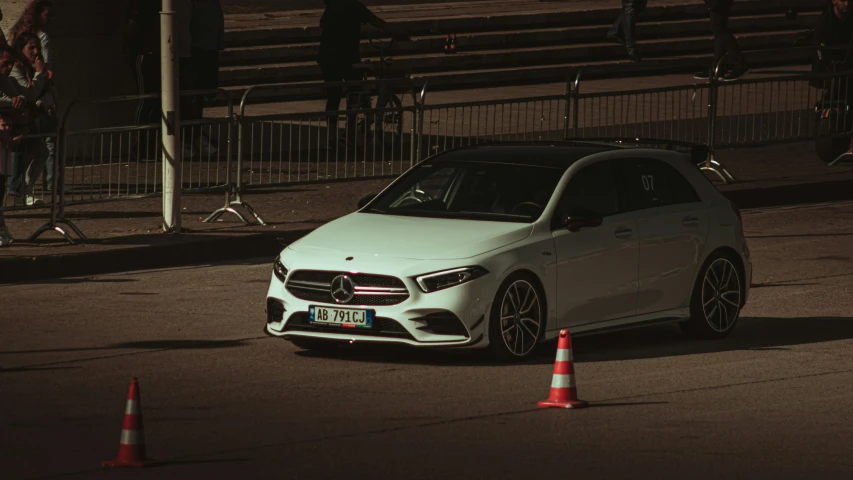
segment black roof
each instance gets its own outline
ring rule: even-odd
[[[704,145],[674,140],[634,138],[599,138],[601,139],[550,141],[529,141],[490,143],[461,147],[440,153],[428,159],[428,163],[438,163],[448,161],[462,161],[502,163],[519,163],[536,166],[566,169],[578,160],[597,153],[630,148],[648,148],[681,151],[689,154],[689,159],[695,163],[704,161],[708,152],[708,147]]]
[[[619,146],[577,142],[555,142],[551,143],[539,142],[513,142],[476,145],[454,149],[438,154],[427,161],[431,163],[456,162],[458,161],[473,162],[508,163],[518,163],[526,165],[555,168],[566,169],[578,160],[593,154],[619,149]]]

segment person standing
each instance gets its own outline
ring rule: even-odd
[[[27,61],[19,61],[11,73],[11,83],[20,95],[26,98],[27,104],[34,109],[33,128],[38,133],[52,133],[56,131],[55,112],[55,102],[52,89],[51,75],[41,55],[40,40],[37,35],[24,31],[16,37],[13,46],[16,54]],[[44,137],[27,141],[27,153],[32,157],[26,170],[23,181],[18,190],[18,203],[32,205],[42,203],[32,195],[36,181],[41,174],[48,160],[55,152],[55,142],[53,137]]]
[[[148,0],[130,0],[125,31],[125,48],[134,77],[138,95],[160,94],[160,2]],[[160,98],[139,99],[134,115],[134,120],[138,126],[160,124]],[[156,161],[158,150],[156,131],[139,131],[137,150],[141,161]]]
[[[190,26],[192,41],[192,72],[194,80],[194,89],[201,90],[214,90],[219,88],[218,74],[219,76],[220,53],[224,48],[224,15],[220,0],[192,0],[192,17]],[[193,139],[198,141],[202,155],[214,155],[217,150],[204,135],[203,131],[199,138]],[[195,97],[194,112],[194,118],[202,118],[206,102],[212,100],[213,96],[202,96]]]
[[[47,31],[54,18],[53,11],[53,4],[51,0],[32,0],[27,6],[21,16],[10,31],[9,43],[14,46],[21,35],[30,34],[37,36],[39,40],[40,57],[43,63],[51,84],[51,98],[55,103],[57,95],[56,79],[53,74],[54,70],[55,56],[51,48],[50,39]],[[45,141],[48,149],[48,155],[45,165],[45,189],[52,190],[55,169],[56,147],[56,140],[51,137],[46,137]],[[55,115],[48,116],[38,116],[36,125],[38,133],[55,133],[59,124]]]
[[[22,139],[22,135],[13,132],[11,119],[6,111],[0,109],[0,200],[4,199],[6,186],[5,178],[7,173],[7,168],[12,148],[18,145]],[[14,239],[5,222],[4,207],[0,202],[0,247],[4,247],[9,246]]]
[[[838,63],[837,68],[844,70],[849,69],[853,62],[853,58],[844,47],[850,47],[853,42],[853,15],[850,15],[849,0],[832,0],[819,17],[815,25],[813,41],[818,56],[813,63],[813,73],[822,73],[831,71],[830,63]]]
[[[622,11],[613,24],[607,35],[608,39],[624,45],[627,50],[628,58],[632,61],[639,62],[641,58],[638,48],[636,44],[635,35],[636,17],[644,12],[647,5],[647,0],[622,0]]]
[[[27,6],[17,21],[10,30],[9,39],[9,43],[14,45],[15,41],[20,34],[29,33],[37,35],[40,41],[41,55],[48,69],[52,70],[53,60],[50,45],[50,40],[45,28],[53,19],[53,15],[52,11],[53,7],[51,0],[32,0]]]
[[[22,140],[19,132],[11,133],[13,125],[27,122],[27,102],[25,98],[17,94],[10,81],[9,77],[17,61],[17,57],[13,49],[7,45],[1,45],[0,50],[0,202],[4,198],[7,185],[6,180],[7,175],[12,174],[9,170],[10,164],[11,149]],[[0,203],[0,247],[8,246],[12,241],[12,235],[6,225],[2,203]]]
[[[375,15],[358,0],[325,0],[326,7],[320,21],[321,33],[318,61],[325,82],[359,81],[363,75],[352,67],[356,64],[361,63],[360,46],[362,24],[369,24],[404,40],[409,38],[395,27],[387,23]],[[329,87],[327,91],[326,111],[339,111],[342,94],[342,87]]]
[[[740,79],[750,71],[746,64],[738,42],[727,26],[730,14],[734,0],[704,0],[709,11],[711,30],[714,36],[714,62],[710,69],[701,71],[693,76],[698,80],[707,80],[720,62],[724,57],[730,60],[720,67],[724,70],[720,71],[723,81],[732,81]]]

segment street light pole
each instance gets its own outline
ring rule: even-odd
[[[163,202],[163,230],[167,233],[181,233],[181,183],[179,173],[182,153],[180,147],[181,139],[179,97],[178,89],[179,79],[177,37],[175,30],[175,19],[174,0],[162,0],[162,9],[160,13],[161,51],[161,106],[163,167],[162,172]]]

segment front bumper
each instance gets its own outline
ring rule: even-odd
[[[397,305],[379,306],[338,305],[302,300],[289,293],[282,282],[273,275],[267,297],[267,323],[264,329],[268,335],[283,338],[310,338],[350,343],[361,342],[409,345],[415,347],[478,347],[486,345],[486,327],[493,294],[488,276],[449,289],[424,294],[410,278],[402,279],[410,293],[409,298]],[[346,329],[336,326],[321,326],[309,324],[308,315],[310,305],[349,309],[362,309],[374,311],[374,326],[370,329]],[[445,322],[450,325],[454,316],[458,327],[447,329],[435,328]],[[443,322],[435,322],[438,317]]]

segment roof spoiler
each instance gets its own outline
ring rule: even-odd
[[[696,143],[665,139],[633,137],[611,137],[607,138],[593,138],[578,140],[581,141],[598,142],[633,145],[638,146],[648,145],[657,148],[664,148],[668,150],[689,151],[689,160],[695,165],[699,165],[705,163],[710,153],[710,149],[707,145]]]

